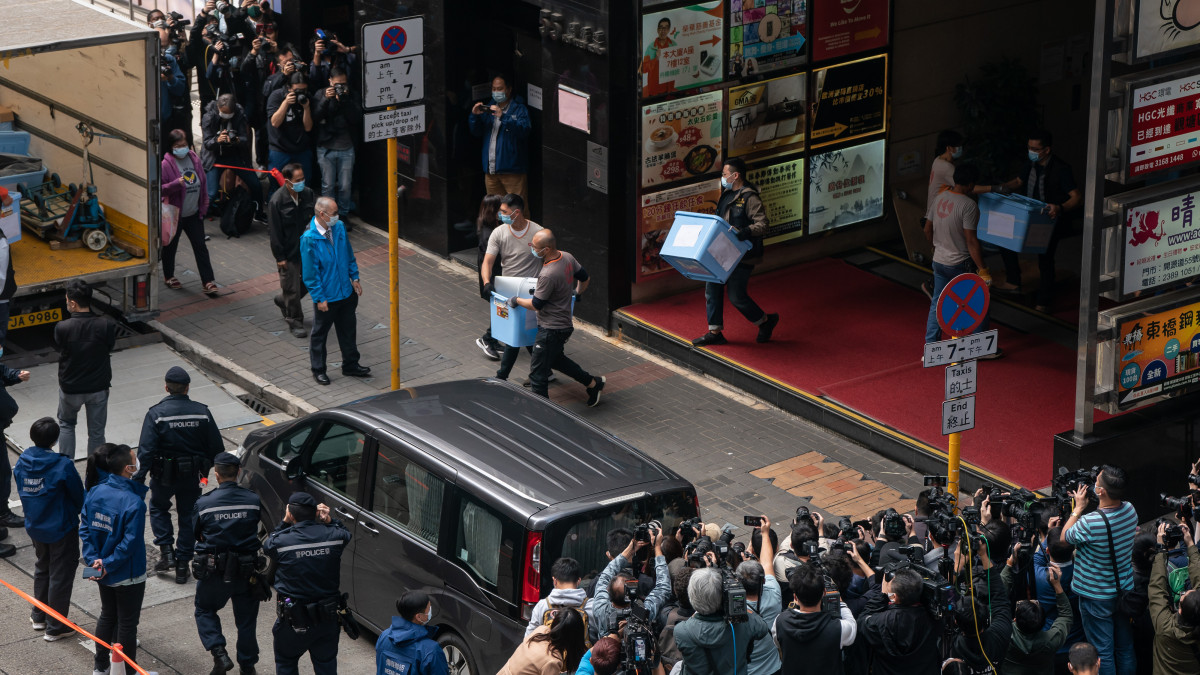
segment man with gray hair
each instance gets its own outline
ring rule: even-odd
[[[210,203],[217,202],[220,173],[225,170],[215,165],[223,165],[241,167],[233,172],[246,184],[250,199],[256,203],[256,211],[261,212],[265,206],[262,196],[262,186],[257,174],[247,168],[251,166],[251,146],[248,120],[243,108],[231,93],[223,93],[206,106],[201,122],[202,138],[201,159],[206,175]]]
[[[315,212],[310,226],[301,237],[300,246],[304,282],[314,303],[314,316],[310,339],[310,365],[316,382],[320,385],[330,385],[330,380],[326,372],[326,339],[331,328],[335,330],[342,355],[342,373],[347,376],[364,377],[370,374],[370,369],[359,364],[360,355],[356,343],[356,310],[359,296],[363,293],[356,259],[345,229],[340,222],[337,203],[331,198],[321,197],[315,202]]]
[[[773,574],[767,575],[759,562],[754,560],[745,560],[736,567],[736,573],[746,592],[748,607],[759,615],[768,626],[773,626],[782,609],[782,593],[779,583]],[[772,641],[764,639],[756,641],[752,649],[748,675],[773,675],[779,671],[782,665],[778,649]],[[774,548],[768,535],[762,537],[762,560],[772,560],[774,556]],[[756,528],[765,532],[770,529],[770,520],[766,515],[762,515]]]
[[[749,656],[755,642],[762,640],[769,632],[769,624],[751,609],[745,622],[733,624],[726,622],[723,610],[723,588],[721,572],[711,567],[694,572],[688,584],[688,596],[695,611],[694,615],[675,627],[675,641],[682,655],[687,675],[748,675]]]

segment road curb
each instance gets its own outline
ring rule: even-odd
[[[216,374],[241,387],[250,394],[293,417],[299,417],[316,412],[320,410],[301,398],[273,384],[229,359],[217,354],[212,350],[157,321],[151,321],[148,325],[161,334],[165,343],[199,368]]]

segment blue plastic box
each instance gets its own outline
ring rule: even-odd
[[[20,155],[28,155],[31,138],[30,132],[20,131],[8,131],[0,130],[0,153]]]
[[[716,215],[677,211],[674,221],[660,252],[660,256],[687,278],[706,282],[725,283],[732,271],[752,246],[751,242],[738,240],[732,227],[723,219]]]
[[[979,240],[1013,251],[1028,253],[1045,253],[1049,244],[1055,224],[1048,211],[1047,204],[1032,198],[1015,194],[1005,195],[986,193],[979,196],[980,218],[977,231]]]
[[[537,277],[522,278],[501,276],[493,279],[495,290],[492,295],[490,310],[490,319],[491,333],[493,338],[511,347],[522,347],[531,346],[535,343],[537,332],[537,312],[523,307],[509,307],[508,300],[513,296],[531,298],[536,289]],[[572,298],[572,314],[574,305]]]

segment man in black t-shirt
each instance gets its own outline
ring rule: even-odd
[[[301,164],[305,176],[312,175],[312,141],[310,135],[314,125],[311,101],[309,97],[307,78],[300,72],[294,72],[287,80],[287,86],[272,92],[267,100],[269,152],[269,169],[280,169],[287,164],[295,162]]]

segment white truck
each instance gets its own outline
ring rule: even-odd
[[[97,297],[123,323],[122,339],[128,344],[144,341],[136,325],[158,315],[158,286],[154,276],[158,260],[160,205],[159,170],[159,40],[156,31],[75,0],[0,0],[0,106],[12,112],[11,130],[0,130],[0,135],[28,136],[28,155],[41,159],[46,172],[0,179],[0,184],[12,192],[19,181],[31,192],[41,193],[42,208],[38,218],[30,217],[32,201],[23,199],[22,236],[10,248],[18,290],[12,301],[10,332],[48,326],[66,316],[63,288],[74,278],[93,284]],[[57,214],[60,223],[73,199],[61,195],[70,186],[94,185],[106,226],[106,236],[77,237],[78,241],[57,241],[47,234]],[[22,363],[37,362],[50,348],[45,339],[21,340],[21,333],[11,333],[7,341],[7,353],[19,352]],[[80,131],[90,131],[90,144]]]

